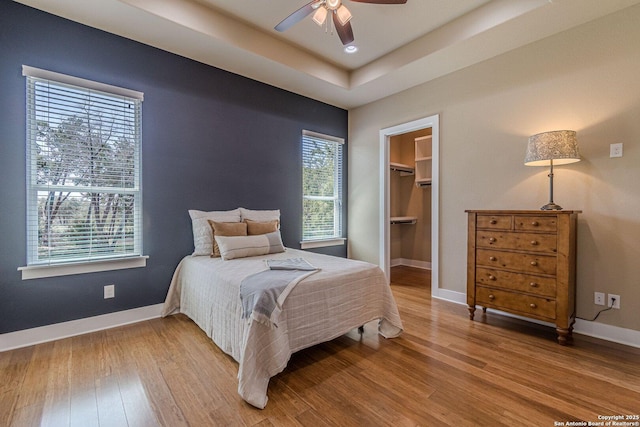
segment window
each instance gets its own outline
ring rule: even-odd
[[[321,241],[330,244],[343,243],[342,232],[342,199],[343,153],[344,143],[343,139],[303,130],[302,143],[303,189],[303,245],[308,242]]]
[[[142,256],[141,140],[141,113],[142,93],[29,67],[23,66],[27,90],[27,267],[76,263],[138,257]]]

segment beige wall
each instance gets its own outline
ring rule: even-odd
[[[379,130],[434,114],[440,114],[440,210],[439,267],[441,288],[464,293],[466,278],[466,246],[465,209],[537,209],[548,201],[547,169],[523,166],[527,137],[538,132],[561,129],[577,130],[582,162],[557,168],[555,176],[555,201],[567,209],[581,209],[578,238],[578,317],[592,317],[600,307],[593,304],[593,291],[620,294],[622,309],[601,314],[599,322],[640,331],[640,160],[640,5],[631,8],[524,47],[385,99],[350,111],[349,164],[349,250],[352,257],[378,263],[380,238],[379,163]],[[624,142],[624,158],[609,158],[609,144]]]

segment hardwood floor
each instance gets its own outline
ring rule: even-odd
[[[397,266],[392,273],[392,287],[406,330],[400,338],[386,340],[377,335],[375,323],[368,324],[362,337],[355,330],[335,340],[295,353],[285,371],[270,380],[268,406],[262,411],[248,405],[237,395],[237,364],[217,348],[194,323],[182,314],[6,352],[0,354],[0,426],[21,426],[296,426],[555,426],[554,422],[599,421],[598,415],[640,415],[640,350],[576,335],[573,347],[556,345],[555,330],[490,313],[478,313],[475,321],[469,321],[466,306],[430,299],[429,272]]]

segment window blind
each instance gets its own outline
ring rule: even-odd
[[[142,255],[141,123],[142,94],[132,91],[25,66],[27,107],[27,265],[56,264],[138,256]]]
[[[343,157],[344,139],[303,130],[302,143],[303,187],[303,241],[322,240],[342,237]]]

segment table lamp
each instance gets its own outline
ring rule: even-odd
[[[567,130],[559,130],[540,133],[529,137],[526,154],[524,162],[526,166],[550,166],[550,172],[548,176],[550,180],[550,194],[549,203],[541,207],[541,210],[561,210],[562,207],[553,202],[553,169],[554,165],[562,165],[580,161],[580,155],[578,149],[578,145],[575,131]]]

